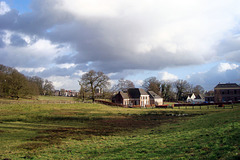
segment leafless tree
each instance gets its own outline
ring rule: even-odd
[[[174,84],[176,91],[177,100],[183,100],[187,93],[188,93],[190,86],[190,84],[185,80],[177,80]]]
[[[135,86],[133,82],[129,80],[125,80],[122,78],[118,80],[118,84],[114,85],[112,89],[114,91],[118,91],[130,88],[135,88]]]
[[[44,95],[52,95],[54,91],[55,90],[52,82],[46,79],[44,82],[44,88],[43,86]]]
[[[150,77],[146,79],[145,79],[142,86],[145,90],[152,91],[153,91],[158,94],[160,94],[160,88],[161,82],[159,80],[158,81],[156,77]]]
[[[83,86],[89,88],[89,89],[91,93],[91,97],[93,102],[95,101],[95,92],[97,88],[107,88],[108,85],[110,85],[109,81],[109,77],[102,72],[98,71],[100,72],[93,71],[95,70],[90,70],[90,71],[82,75],[82,76],[79,82],[80,86],[82,85]]]
[[[204,88],[200,85],[196,85],[193,89],[193,91],[196,95],[200,94],[204,94]]]

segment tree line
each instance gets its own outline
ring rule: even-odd
[[[5,66],[0,64],[0,97],[7,98],[17,98],[15,99],[22,98],[31,98],[38,95],[52,95],[54,91],[54,87],[51,81],[48,81],[46,78],[45,80],[39,77],[35,76],[31,77],[25,76],[26,75],[20,73],[15,69],[14,68]]]
[[[161,81],[159,80],[155,77],[150,77],[146,79],[145,79],[142,86],[145,90],[149,90],[153,91],[159,95],[164,98],[165,101],[185,101],[189,94],[193,93],[196,95],[202,94],[202,96],[205,92],[204,88],[200,85],[197,85],[195,86],[191,84],[185,80],[179,80],[181,79],[174,81]]]
[[[80,98],[84,101],[85,99],[90,97],[93,101],[93,103],[96,97],[96,89],[99,88],[104,89],[105,92],[101,93],[103,94],[102,98],[110,98],[109,94],[110,96],[119,91],[123,91],[128,89],[129,88],[134,88],[135,86],[133,82],[129,80],[119,79],[117,84],[115,84],[111,89],[107,88],[111,85],[110,84],[109,82],[110,78],[102,72],[97,72],[93,70],[92,70],[88,72],[84,74],[83,74],[79,82],[80,87],[80,91],[79,98]],[[198,85],[194,86],[185,80],[177,80],[173,82],[171,81],[161,81],[159,80],[155,77],[149,77],[143,81],[142,88],[143,88],[147,91],[153,91],[162,97],[166,101],[185,101],[189,93],[195,93],[196,95],[200,94],[204,94],[204,88],[200,85]]]
[[[55,90],[52,82],[41,78],[36,76],[30,77],[24,75],[13,68],[5,66],[0,64],[0,97],[15,98],[31,98],[38,95],[53,95]],[[96,97],[105,98],[110,98],[115,93],[122,90],[123,91],[129,88],[134,88],[135,86],[133,82],[129,80],[121,79],[118,80],[117,84],[111,87],[110,83],[110,79],[107,75],[100,71],[97,72],[91,69],[90,71],[82,75],[79,81],[80,89],[79,93],[79,97],[84,101],[86,99],[90,99],[94,102]],[[182,101],[186,99],[189,93],[202,94],[204,93],[204,88],[199,85],[194,86],[189,83],[185,80],[178,80],[173,82],[169,81],[161,81],[154,77],[149,77],[143,81],[142,87],[147,91],[153,91],[162,97],[166,101]],[[97,88],[98,89],[104,92],[96,93]]]

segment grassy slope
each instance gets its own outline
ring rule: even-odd
[[[13,159],[30,159],[32,158],[39,159],[140,159],[235,159],[240,158],[240,143],[240,110],[238,105],[234,110],[228,109],[223,112],[215,112],[218,110],[194,110],[150,109],[132,109],[116,108],[95,104],[11,104],[0,105],[0,159],[8,158]],[[185,112],[197,114],[204,112],[209,112],[209,114],[199,116],[178,118],[163,115],[170,112],[173,113],[181,113]]]

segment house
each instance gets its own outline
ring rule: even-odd
[[[79,93],[80,92],[78,92],[75,90],[55,90],[54,95],[56,96],[60,96],[73,97],[77,97]]]
[[[194,100],[193,99],[193,103],[197,104],[204,103],[205,102],[205,98],[202,94],[198,94]]]
[[[127,93],[122,91],[120,91],[112,98],[112,102],[114,103],[121,104],[127,106],[129,105],[129,97]]]
[[[150,104],[161,105],[163,105],[163,98],[162,98],[154,92],[152,91],[148,91],[147,93],[149,94],[150,98]]]
[[[191,94],[189,94],[186,100],[187,103],[192,103],[197,104],[206,102],[205,101],[205,97],[204,99],[203,95],[200,94],[196,95],[193,93]]]
[[[214,96],[205,96],[205,102],[208,103],[214,103]]]
[[[221,84],[219,83],[214,89],[214,99],[215,103],[224,102],[233,102],[240,101],[240,86],[238,84],[234,83],[229,83]]]
[[[60,96],[61,94],[60,90],[55,90],[54,95],[55,96]]]
[[[145,107],[149,105],[153,104],[160,103],[162,102],[161,98],[156,96],[156,93],[152,92],[151,93],[152,95],[151,95],[142,89],[140,88],[130,88],[128,89],[123,91],[119,91],[114,97],[113,95],[112,102],[114,103],[123,104],[121,105],[130,106],[138,106]],[[151,100],[150,102],[151,97],[152,96],[152,101]]]
[[[190,103],[193,102],[193,101],[196,97],[194,93],[190,94],[188,94],[188,96],[186,100],[186,102]]]

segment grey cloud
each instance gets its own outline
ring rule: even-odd
[[[60,64],[65,63],[75,63],[84,68],[82,70],[94,68],[94,69],[103,71],[107,73],[116,72],[120,72],[128,70],[158,70],[167,67],[174,67],[195,64],[195,65],[205,63],[209,58],[197,53],[192,53],[189,51],[167,51],[161,44],[157,47],[152,44],[148,44],[148,35],[155,36],[151,30],[156,27],[150,19],[148,23],[147,15],[144,19],[147,23],[142,23],[140,17],[136,18],[137,15],[131,15],[130,18],[126,15],[114,18],[94,17],[76,17],[66,11],[56,9],[60,4],[62,2],[55,0],[34,0],[31,5],[32,12],[21,14],[14,10],[0,16],[0,29],[10,30],[23,33],[31,36],[35,35],[39,38],[43,38],[51,40],[52,43],[59,44],[65,43],[69,44],[76,53],[70,55],[60,56],[54,60],[54,63]],[[29,56],[23,58],[16,56],[19,59],[11,60],[14,56],[8,57],[9,55],[4,59],[13,61],[10,63],[17,65],[24,63],[35,66],[40,63],[39,61],[45,61],[42,59],[38,59],[32,60]],[[137,49],[145,40],[150,49],[142,52],[137,50]],[[40,62],[43,63],[53,63],[52,61],[44,60],[47,62]],[[235,58],[238,54],[234,54],[231,58]],[[218,50],[224,51],[227,49],[221,48]],[[15,44],[21,44],[18,40]],[[227,45],[225,41],[223,45]],[[92,63],[86,66],[90,62]]]
[[[14,30],[15,28],[15,24],[17,23],[18,19],[18,12],[16,10],[12,10],[3,15],[0,15],[0,23],[1,21],[0,25],[0,29]]]
[[[52,67],[54,68],[50,68],[40,73],[39,75],[42,77],[58,76],[64,76],[69,75],[69,76],[73,74],[75,72],[75,68],[74,67],[70,68],[66,69],[68,68],[64,68]]]
[[[70,63],[74,63],[74,59],[72,55],[70,54],[67,55],[59,56],[57,58],[56,57],[54,61],[58,64]]]
[[[27,42],[25,40],[21,38],[21,36],[14,34],[16,35],[12,35],[10,41],[11,41],[11,45],[18,47],[23,47],[27,45]]]
[[[57,25],[68,22],[71,17],[68,13],[64,12],[61,12],[52,8],[53,6],[58,4],[58,1],[54,0],[49,1],[47,0],[36,0],[32,2],[31,6],[32,12],[22,13],[24,14],[19,14],[18,11],[14,10],[14,9],[10,11],[3,15],[0,15],[0,29],[4,29],[9,30],[16,31],[30,35],[36,35],[42,38],[49,28],[50,29],[56,25]]]
[[[234,35],[230,36],[232,37],[228,37],[220,42],[216,47],[216,51],[219,56],[223,57],[223,58],[233,62],[240,62],[240,38],[239,34]]]
[[[45,78],[53,76],[68,76],[72,78],[79,78],[80,76],[74,73],[77,73],[79,70],[79,66],[81,69],[85,67],[81,66],[78,65],[78,66],[68,68],[64,68],[56,67],[47,68],[43,71],[39,72],[31,71],[22,70],[21,73],[25,74],[23,75],[33,76],[35,75]]]
[[[35,57],[31,54],[26,52],[23,50],[17,50],[19,51],[13,50],[0,50],[0,63],[8,66],[15,67],[36,67],[48,65],[52,62],[46,58],[48,57],[41,56],[43,57]]]
[[[92,62],[92,66],[93,68],[107,72],[117,72],[122,71],[128,69],[143,69],[156,70],[161,69],[167,66],[174,66],[194,64],[199,64],[205,61],[201,58],[196,58],[194,54],[192,55],[187,53],[189,56],[182,56],[186,54],[186,53],[177,53],[177,54],[169,52],[159,47],[142,54],[137,52],[132,49],[133,47],[138,45],[141,35],[140,31],[135,33],[133,31],[129,30],[129,32],[133,32],[130,36],[127,30],[127,32],[120,28],[109,31],[100,24],[104,23],[96,24],[86,23],[79,21],[67,25],[63,25],[56,27],[53,31],[48,34],[49,39],[53,41],[61,43],[65,43],[69,42],[72,47],[76,49],[78,53],[71,57],[63,57],[58,59],[58,63],[59,61],[64,60],[63,62],[69,61],[70,64],[73,60],[76,64]],[[116,23],[115,21],[109,24],[110,25]]]
[[[3,38],[5,34],[5,32],[0,31],[0,48],[1,48],[5,47],[5,42],[4,44]]]
[[[218,72],[218,67],[216,66],[207,72],[203,73],[198,73],[191,75],[190,79],[187,80],[192,84],[199,84],[203,86],[206,90],[213,90],[214,87],[219,83],[235,83],[239,84],[240,82],[240,78],[239,80],[240,74],[240,67],[237,68],[233,70],[228,70],[224,72]]]

